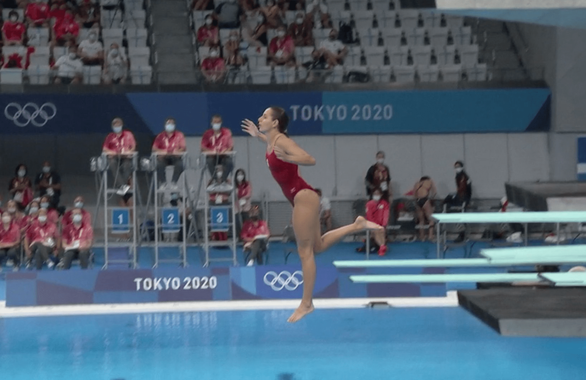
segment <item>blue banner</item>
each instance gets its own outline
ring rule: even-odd
[[[349,134],[440,133],[472,133],[546,131],[550,129],[550,90],[546,88],[517,89],[410,91],[300,92],[173,93],[131,93],[123,95],[94,95],[36,94],[0,95],[0,106],[4,111],[0,123],[3,133],[13,134],[36,133],[68,134],[97,133],[108,134],[113,117],[122,117],[127,128],[136,133],[157,134],[163,130],[165,120],[170,116],[176,119],[178,129],[190,136],[201,136],[210,126],[211,116],[221,114],[225,126],[231,129],[234,135],[244,135],[240,127],[242,119],[247,118],[256,121],[266,108],[272,105],[283,107],[290,116],[289,135]]]

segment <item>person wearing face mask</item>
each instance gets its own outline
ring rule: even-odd
[[[73,205],[73,209],[69,210],[65,212],[62,218],[62,224],[63,228],[72,223],[73,210],[76,209],[80,210],[82,217],[82,223],[91,226],[92,224],[91,215],[84,207],[84,200],[82,196],[77,196],[74,200]]]
[[[109,166],[114,180],[113,185],[119,188],[117,194],[123,196],[129,192],[130,188],[129,184],[131,180],[133,168],[132,157],[136,151],[136,141],[133,134],[128,130],[124,129],[124,124],[121,118],[117,117],[113,119],[111,124],[112,132],[108,134],[103,144],[102,153],[108,156]]]
[[[392,201],[391,177],[389,168],[384,164],[385,154],[382,150],[376,153],[376,163],[369,168],[365,177],[365,182],[367,197],[370,199],[375,189],[379,189],[383,192],[383,196],[391,205]]]
[[[366,219],[377,224],[385,227],[388,225],[390,210],[390,203],[383,197],[383,193],[380,189],[376,188],[373,192],[371,200],[366,203]],[[387,253],[386,236],[386,228],[379,230],[371,231],[371,238],[373,241],[371,245],[371,251],[378,251],[379,256],[383,256]],[[364,246],[363,248],[358,250],[360,252],[364,252],[365,248]]]
[[[235,29],[240,27],[240,21],[243,14],[243,10],[239,3],[235,0],[228,0],[220,3],[215,9],[213,15],[214,19],[218,21],[218,27],[221,29]]]
[[[55,79],[55,84],[78,84],[82,82],[83,64],[77,53],[77,49],[75,46],[71,46],[67,55],[60,57],[56,62],[52,69],[53,70],[57,71]]]
[[[232,156],[224,154],[233,150],[233,142],[231,130],[222,126],[222,119],[220,115],[214,115],[211,120],[212,127],[203,134],[201,142],[201,152],[206,155],[206,165],[210,174],[211,178],[213,182],[208,186],[208,191],[232,191],[232,186],[228,183],[228,179],[233,169]],[[221,168],[221,174],[219,177],[217,168]]]
[[[79,33],[80,27],[75,18],[75,17],[70,9],[66,8],[63,17],[57,18],[53,27],[53,37],[52,46],[75,46]]]
[[[13,262],[13,270],[18,270],[19,264],[20,230],[18,222],[13,221],[13,216],[9,213],[4,213],[1,218],[0,231],[0,269],[1,271],[3,259],[7,259]]]
[[[39,205],[41,209],[43,209],[47,210],[47,216],[49,221],[55,224],[57,224],[59,220],[59,214],[56,209],[52,208],[50,201],[50,196],[49,198],[46,194],[40,198]]]
[[[6,205],[2,213],[6,213],[10,214],[13,222],[18,224],[22,228],[26,227],[25,220],[25,215],[22,211],[18,210],[17,203],[13,200],[9,200],[6,204]],[[34,201],[29,204],[30,207],[31,203],[32,205]]]
[[[259,265],[263,264],[262,254],[267,250],[267,245],[270,235],[270,231],[266,222],[259,217],[259,207],[256,205],[250,209],[250,219],[244,222],[240,236],[244,244],[243,249],[243,253],[251,252],[249,253],[247,261],[247,266],[253,266],[256,260]]]
[[[280,66],[285,65],[293,68],[296,65],[294,52],[295,46],[292,38],[286,34],[286,30],[285,26],[279,26],[277,30],[277,36],[272,39],[269,45],[268,57],[272,67],[279,65]]]
[[[59,174],[54,170],[53,171],[50,162],[46,161],[43,164],[42,171],[35,178],[35,185],[36,191],[38,191],[40,196],[49,196],[50,208],[57,208],[59,204],[60,200],[61,192],[61,182]]]
[[[8,46],[23,45],[24,35],[25,37],[26,28],[23,23],[19,21],[19,17],[17,12],[12,9],[9,13],[9,18],[4,23],[2,27],[2,33],[4,46]]]
[[[11,181],[9,187],[9,191],[12,196],[12,198],[16,203],[19,210],[23,211],[33,198],[32,184],[27,174],[28,171],[26,166],[23,164],[19,164],[15,169],[15,177]]]
[[[158,134],[154,141],[152,148],[152,152],[157,154],[157,174],[159,185],[162,188],[166,182],[166,175],[165,171],[167,166],[174,166],[171,185],[170,183],[171,190],[178,191],[177,183],[181,174],[184,169],[182,154],[186,152],[186,146],[184,134],[176,129],[176,120],[173,118],[166,118],[164,131]]]
[[[29,27],[49,27],[50,10],[47,3],[40,0],[34,0],[33,2],[29,2],[27,6],[26,5],[25,16],[26,20]]]
[[[337,38],[339,32],[335,29],[332,29],[329,34],[329,38],[320,42],[318,49],[314,50],[313,54],[315,59],[316,58],[324,59],[326,63],[326,68],[330,69],[336,66],[343,64],[344,59],[348,53],[347,47]]]
[[[83,28],[89,29],[94,28],[99,28],[100,16],[101,9],[99,1],[85,0],[78,4],[77,11],[77,17],[82,24]]]
[[[121,49],[117,43],[111,43],[105,62],[102,78],[105,84],[122,84],[126,81],[128,69],[128,61],[123,49]]]
[[[295,22],[291,23],[288,29],[288,35],[292,37],[295,46],[314,46],[314,42],[312,30],[313,28],[313,22],[311,17],[307,17],[301,12],[296,14]]]
[[[243,222],[249,219],[249,214],[251,207],[252,187],[250,183],[246,178],[246,172],[242,169],[238,169],[235,174],[235,184],[237,191],[237,202],[235,206],[235,210],[237,214],[237,235],[239,235],[242,228]]]
[[[224,59],[220,55],[220,48],[217,46],[212,46],[209,51],[209,57],[207,57],[202,61],[200,69],[202,74],[208,82],[215,83],[222,83],[227,73],[226,66]]]
[[[32,222],[25,234],[25,250],[28,263],[34,259],[37,270],[41,270],[45,262],[49,268],[53,268],[54,264],[53,258],[59,245],[59,237],[56,225],[48,220],[47,214],[47,210],[41,208],[38,212],[37,220]]]
[[[83,217],[80,209],[76,208],[72,210],[72,222],[63,228],[62,238],[61,240],[63,252],[61,263],[62,263],[63,269],[67,270],[71,268],[71,261],[79,257],[81,269],[87,269],[89,265],[90,251],[93,241],[93,230],[91,225],[83,223]]]
[[[456,189],[456,193],[452,195],[451,201],[447,202],[450,206],[463,206],[467,207],[470,203],[471,198],[472,194],[472,187],[470,178],[464,169],[464,165],[462,161],[456,161],[454,165],[455,177]]]
[[[232,68],[237,68],[244,65],[244,59],[240,53],[240,48],[241,40],[238,31],[234,30],[229,32],[229,39],[225,42],[224,47],[225,58],[226,64]]]
[[[205,17],[205,24],[199,28],[198,27],[197,34],[197,40],[200,45],[207,46],[214,46],[219,44],[219,31],[218,27],[213,24],[214,20],[211,14]]]
[[[104,60],[104,51],[102,43],[98,39],[98,29],[89,31],[88,38],[83,40],[79,45],[79,49],[78,50],[81,57],[82,62],[86,65],[102,65]]]
[[[21,233],[25,234],[28,229],[37,219],[40,208],[39,201],[37,200],[33,200],[29,205],[26,216],[24,216],[20,223]]]

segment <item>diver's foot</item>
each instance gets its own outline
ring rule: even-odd
[[[302,304],[298,307],[288,319],[287,322],[292,323],[294,323],[298,321],[315,310],[312,302],[309,307]]]

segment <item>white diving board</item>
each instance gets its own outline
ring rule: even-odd
[[[541,273],[540,277],[551,282],[555,283],[556,286],[567,286],[565,287],[574,286],[586,286],[586,272],[566,272],[564,273]]]
[[[492,274],[428,274],[406,275],[354,275],[350,276],[350,280],[357,283],[435,283],[458,282],[500,282],[535,281],[541,280],[538,273],[494,273]]]

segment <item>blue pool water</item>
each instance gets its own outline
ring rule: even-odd
[[[325,380],[334,379],[417,379],[454,380],[583,379],[586,371],[586,339],[510,338],[502,337],[460,308],[410,308],[406,309],[375,309],[319,310],[298,324],[291,325],[284,322],[291,311],[264,311],[142,314],[0,319],[0,378],[9,380],[28,379],[90,380],[191,379]]]

